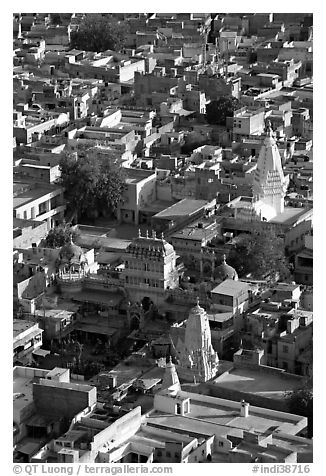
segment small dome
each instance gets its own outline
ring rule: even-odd
[[[223,281],[226,279],[230,279],[237,280],[238,276],[236,270],[231,266],[226,263],[226,257],[227,256],[223,255],[223,260],[221,264],[215,269],[214,274],[214,278]]]
[[[80,263],[82,260],[84,254],[82,248],[73,243],[72,238],[71,236],[69,244],[67,243],[61,247],[59,254],[59,259],[64,262],[73,262]]]

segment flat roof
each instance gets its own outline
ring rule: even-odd
[[[141,169],[139,169],[125,168],[126,174],[126,178],[125,180],[127,184],[130,184],[139,182],[149,177],[154,176],[155,176],[155,171],[148,171]]]
[[[29,377],[25,377],[17,376],[14,372],[13,379],[13,399],[14,411],[19,411],[26,406],[27,406],[33,402],[33,395],[32,384],[34,379],[32,379]]]
[[[213,234],[217,233],[216,223],[204,218],[193,223],[174,233],[170,238],[177,238],[197,241],[207,237],[211,238],[212,236],[209,234],[213,233]],[[198,225],[201,224],[201,227]]]
[[[298,433],[300,429],[305,426],[304,421],[304,417],[283,412],[276,411],[265,408],[257,407],[250,405],[248,418],[240,416],[240,402],[236,402],[229,400],[181,391],[178,395],[185,398],[189,397],[191,402],[190,409],[191,410],[187,417],[192,418],[197,418],[202,420],[248,431],[253,428],[260,433],[264,432],[273,426],[293,434]],[[304,425],[301,428],[300,422]]]
[[[231,312],[213,313],[213,312],[211,313],[207,313],[207,314],[209,321],[218,322],[223,322],[228,321],[231,317],[232,319],[233,313]]]
[[[74,313],[73,311],[69,311],[64,309],[53,309],[43,310],[39,309],[35,311],[35,314],[44,317],[56,319],[60,319],[60,320],[64,318],[71,317]]]
[[[68,389],[83,392],[88,392],[92,391],[95,387],[93,386],[82,383],[83,384],[68,382],[60,382],[56,380],[48,380],[45,378],[41,378],[39,383],[38,384],[42,386],[53,387]]]
[[[276,283],[276,284],[273,289],[277,291],[293,291],[299,287],[300,287],[300,284],[282,283]]]
[[[205,200],[185,199],[187,198],[181,200],[175,204],[156,214],[153,218],[167,218],[176,216],[180,216],[191,215],[203,208],[209,203]]]
[[[23,205],[38,199],[53,192],[56,189],[51,189],[39,187],[35,188],[34,188],[24,191],[22,191],[18,196],[14,197],[13,198],[13,208],[17,208]],[[30,185],[28,184],[26,183],[26,185]]]
[[[251,288],[250,284],[246,283],[247,282],[238,281],[230,279],[226,279],[221,283],[214,288],[211,292],[213,293],[220,294],[225,294],[230,296],[237,295],[239,292],[248,290]]]
[[[171,206],[176,202],[174,201],[170,202],[172,201],[155,200],[155,201],[148,203],[142,207],[141,206],[140,211],[158,213],[166,209]]]
[[[13,322],[13,337],[16,338],[23,332],[24,332],[29,329],[31,329],[38,324],[37,323],[37,322],[25,320],[18,319],[14,319]]]
[[[222,388],[239,391],[261,396],[266,398],[270,398],[279,400],[284,398],[286,392],[294,390],[302,385],[302,380],[295,378],[288,374],[279,375],[270,373],[265,373],[260,370],[256,370],[245,368],[233,368],[227,372],[226,372],[214,380],[214,384]]]
[[[307,208],[285,207],[283,212],[277,215],[271,220],[270,219],[269,223],[276,223],[290,225],[294,224],[300,217],[306,213],[311,211],[312,213],[312,208],[308,209]]]
[[[18,227],[20,228],[24,228],[32,226],[34,228],[40,226],[44,226],[44,222],[37,221],[35,220],[29,219],[15,218],[14,216],[13,221],[13,227],[14,229]]]

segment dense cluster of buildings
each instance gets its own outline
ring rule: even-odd
[[[123,50],[95,52],[73,49],[69,42],[88,14],[44,14],[18,13],[13,16],[13,196],[13,300],[14,462],[53,463],[161,463],[228,462],[299,463],[312,461],[312,441],[307,417],[291,412],[288,395],[310,384],[312,377],[313,293],[313,67],[313,16],[307,13],[256,14],[113,14],[114,21],[126,26]],[[61,247],[48,248],[45,240],[49,231],[69,221],[65,191],[60,184],[60,161],[68,153],[81,162],[86,154],[124,168],[124,191],[114,219],[72,225],[70,240]],[[291,266],[291,277],[285,282],[268,274],[260,281],[228,265],[228,258],[243,235],[251,233],[256,224],[280,237]],[[220,99],[237,98],[241,105],[226,117],[225,126],[208,122],[205,109]]]

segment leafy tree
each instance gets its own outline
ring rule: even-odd
[[[283,239],[277,236],[273,228],[269,228],[259,223],[252,228],[251,234],[246,234],[240,235],[238,240],[231,252],[228,258],[228,263],[234,267],[241,278],[250,273],[254,279],[263,279],[267,276],[279,275],[281,279],[287,279],[290,275],[288,264],[285,254],[284,244]]]
[[[52,25],[61,25],[62,21],[61,19],[61,15],[57,13],[51,13],[50,16],[50,21]]]
[[[288,412],[308,417],[308,436],[310,439],[313,435],[313,395],[312,382],[308,380],[301,389],[297,389],[287,394]]]
[[[71,226],[63,222],[63,224],[49,230],[48,234],[44,240],[43,247],[50,248],[58,248],[69,242],[71,237],[76,240],[78,233],[70,227]]]
[[[77,158],[71,155],[65,155],[60,163],[61,176],[59,180],[60,185],[64,187],[69,209],[77,216],[93,217],[100,215],[114,214],[119,204],[122,200],[122,196],[125,186],[124,175],[123,170],[113,163],[104,158],[86,154],[84,157]]]
[[[70,41],[71,47],[88,51],[101,52],[110,49],[110,50],[119,51],[123,47],[124,43],[127,26],[125,23],[120,23],[109,17],[104,17],[99,14],[87,14],[83,21],[80,24],[78,30],[72,32]]]
[[[211,101],[206,108],[206,118],[209,124],[226,125],[226,117],[232,117],[235,110],[239,109],[241,106],[241,102],[236,98],[231,96],[229,97],[221,97],[220,99]]]

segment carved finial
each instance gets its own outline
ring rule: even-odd
[[[153,229],[152,231],[152,238],[155,239],[156,239],[156,233]]]
[[[161,236],[162,241],[164,239],[164,235],[162,231]]]
[[[172,364],[172,357],[170,354],[168,361],[169,364]]]
[[[222,257],[222,262],[225,263],[226,263],[226,256],[224,253]]]
[[[149,234],[147,229],[146,232],[146,238],[149,238]]]
[[[141,231],[142,230],[138,229],[138,236],[140,239],[141,235]]]
[[[200,307],[200,301],[198,295],[196,299],[197,303],[197,307]]]
[[[266,122],[266,136],[269,137],[273,137],[273,131],[271,121],[268,119]]]

